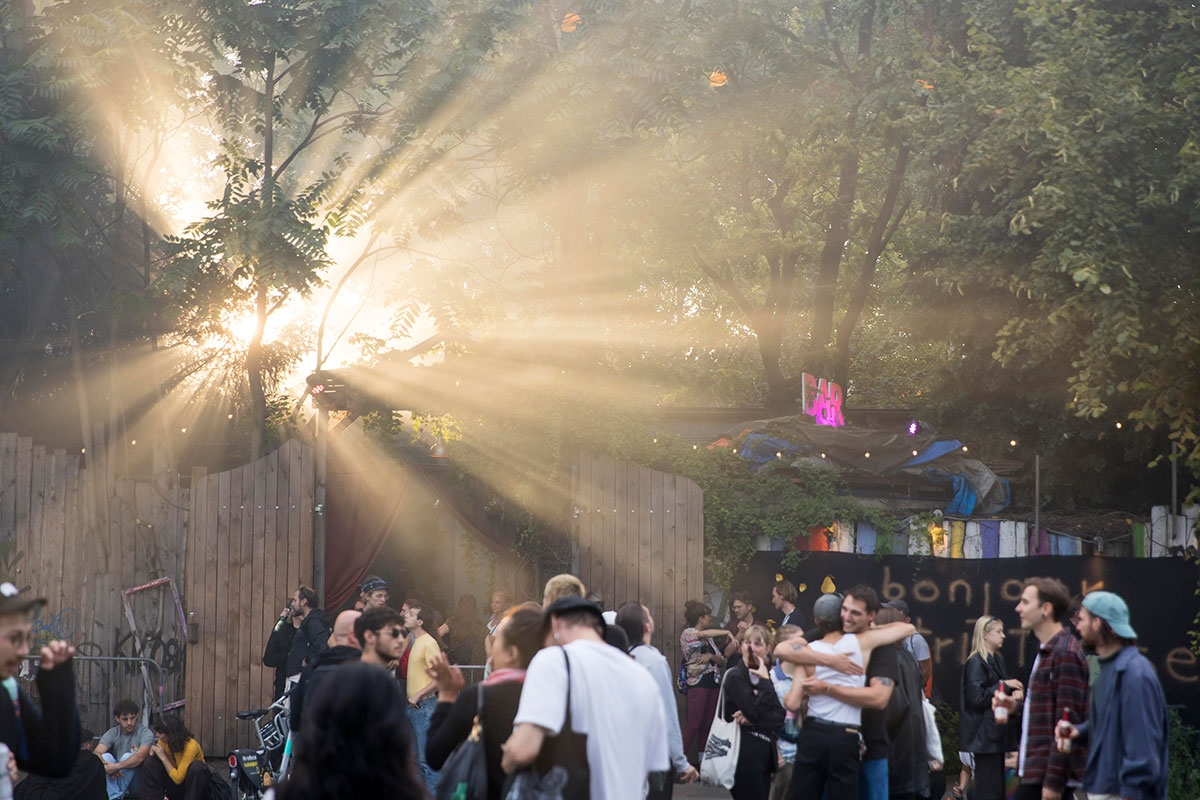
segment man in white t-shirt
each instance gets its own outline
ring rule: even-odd
[[[534,657],[528,669],[511,738],[505,743],[502,765],[509,773],[534,763],[547,737],[559,735],[565,719],[568,688],[567,658],[570,663],[569,679],[571,724],[575,732],[587,735],[587,761],[590,772],[589,793],[591,800],[626,800],[645,796],[648,773],[668,771],[667,729],[661,699],[652,676],[624,653],[604,642],[605,623],[598,608],[581,597],[564,597],[545,609],[548,631],[560,647],[547,647]]]

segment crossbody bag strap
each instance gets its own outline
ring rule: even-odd
[[[571,724],[571,693],[570,689],[571,685],[571,676],[570,661],[564,647],[559,646],[563,653],[566,666],[566,674],[567,680],[565,710],[563,730],[573,732],[573,727]]]

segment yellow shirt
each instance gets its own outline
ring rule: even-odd
[[[432,666],[440,651],[436,641],[432,635],[426,634],[416,639],[411,646],[406,677],[407,697],[412,700],[433,682],[426,672],[426,668]]]
[[[183,751],[179,756],[175,756],[165,742],[161,742],[164,751],[176,765],[174,769],[169,771],[169,776],[175,784],[182,785],[186,777],[187,771],[193,761],[204,761],[204,754],[198,742],[193,738],[189,738]]]

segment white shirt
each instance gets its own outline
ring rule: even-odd
[[[578,640],[563,647],[549,647],[536,654],[528,669],[514,725],[532,723],[556,736],[564,724],[567,675],[563,652],[569,656],[572,727],[577,732],[587,734],[587,754],[590,771],[590,797],[594,800],[630,800],[643,797],[648,772],[669,770],[666,727],[662,700],[649,672],[620,650],[600,641]]]
[[[828,694],[809,696],[808,715],[831,722],[857,726],[861,724],[861,708],[849,705],[833,698]],[[863,667],[862,649],[856,634],[845,634],[834,645],[821,640],[810,643],[808,646],[820,653],[831,654],[843,653],[849,655],[854,663]],[[828,667],[816,666],[813,675],[827,684],[848,687],[863,687],[865,683],[865,675],[854,676],[841,673]]]

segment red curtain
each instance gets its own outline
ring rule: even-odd
[[[342,438],[336,440],[341,446],[330,446],[327,464],[326,491],[325,596],[322,600],[324,609],[332,612],[357,593],[359,585],[378,556],[400,510],[412,479],[410,469],[376,451],[370,452]]]

